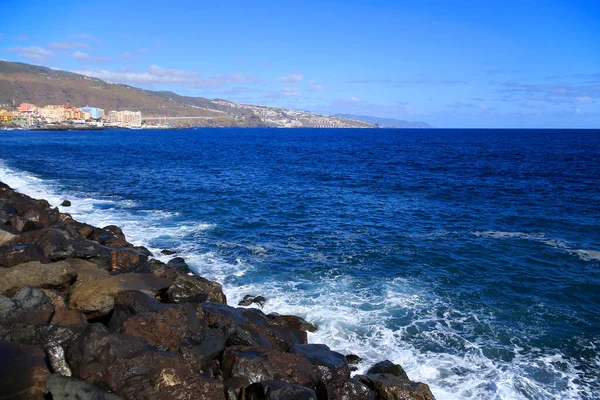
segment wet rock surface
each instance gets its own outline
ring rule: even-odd
[[[349,364],[357,364],[360,360],[333,351],[324,345],[308,344],[307,333],[317,331],[316,326],[296,315],[265,314],[260,310],[266,300],[263,296],[247,296],[238,304],[249,308],[230,307],[220,284],[193,274],[183,258],[175,257],[166,264],[153,258],[150,250],[130,244],[119,227],[113,225],[99,228],[75,220],[43,200],[36,200],[16,192],[0,182],[0,360],[0,398],[52,399],[204,399],[208,400],[289,399],[345,400],[366,399],[434,399],[427,385],[409,380],[402,368],[388,361],[376,364],[366,374],[351,378]],[[173,255],[172,251],[164,250],[162,255]]]

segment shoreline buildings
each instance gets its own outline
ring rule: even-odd
[[[76,107],[69,105],[47,105],[42,108],[30,103],[22,103],[17,107],[13,107],[13,112],[5,109],[0,109],[0,123],[27,126],[38,126],[48,124],[85,124],[97,126],[102,126],[105,124],[117,127],[142,127],[142,116],[140,111],[131,111],[127,110],[117,111],[111,111],[106,114],[104,110],[100,108],[87,106],[83,107]]]

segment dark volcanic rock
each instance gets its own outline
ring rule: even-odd
[[[60,229],[52,227],[25,233],[12,239],[9,244],[13,245],[32,244],[38,245],[49,260],[56,261],[68,258],[96,259],[104,263],[110,263],[110,251],[105,247],[95,242],[82,238],[76,230],[66,228]]]
[[[109,393],[90,383],[76,378],[55,374],[51,374],[46,381],[46,388],[53,400],[72,400],[76,399],[81,400],[119,400],[120,398],[113,394]]]
[[[302,331],[279,325],[270,320],[266,315],[259,310],[255,309],[245,309],[241,308],[237,309],[224,304],[208,303],[200,303],[197,309],[199,319],[204,319],[209,327],[217,328],[226,334],[228,346],[242,345],[274,349],[285,351],[292,345],[306,343],[306,333]]]
[[[355,371],[359,368],[357,368],[358,364],[363,360],[358,356],[353,354],[349,354],[345,356],[346,358],[346,360],[349,366],[351,371]]]
[[[268,380],[266,381],[254,383],[245,389],[246,396],[245,399],[248,400],[318,400],[315,391],[309,388],[284,382]]]
[[[185,274],[179,274],[167,291],[166,296],[167,301],[171,303],[198,302],[203,302],[226,303],[226,298],[219,283],[208,280],[204,278]]]
[[[111,249],[110,253],[111,259],[111,270],[113,273],[136,272],[142,272],[147,273],[151,272],[151,268],[147,263],[148,257],[144,254],[134,249],[128,248],[119,248],[115,249]]]
[[[196,316],[195,310],[188,304],[164,307],[159,310],[149,314],[142,314],[134,316],[125,321],[121,331],[127,335],[143,338],[151,345],[163,350],[174,353],[178,353],[185,338],[197,334],[200,329],[200,325]]]
[[[61,206],[68,207],[72,206],[71,205],[71,202],[68,200],[63,200],[63,203],[62,201]]]
[[[18,323],[34,324],[41,323],[49,323],[54,312],[54,308],[49,299],[41,289],[27,286],[19,291],[12,299],[0,295],[0,325],[4,325],[9,326]]]
[[[245,377],[252,383],[268,380],[278,380],[309,387],[315,387],[319,378],[318,374],[313,366],[306,358],[299,354],[295,354],[244,346],[236,346],[226,348],[222,358],[222,368],[224,379],[239,377]]]
[[[123,323],[133,315],[155,312],[167,307],[154,297],[149,296],[145,293],[134,290],[126,290],[118,293],[114,298],[114,306],[112,315],[109,323],[109,327],[118,331],[122,328]]]
[[[83,283],[88,281],[104,279],[110,277],[109,272],[96,264],[90,261],[79,259],[70,258],[63,261],[68,263],[75,272],[77,276],[75,281],[72,286],[72,289],[74,289]]]
[[[83,335],[67,349],[67,359],[74,376],[96,384],[103,384],[114,390],[117,395],[127,399],[151,398],[156,399],[190,398],[212,400],[224,399],[224,391],[222,382],[197,375],[187,364],[185,360],[172,354],[158,351],[150,346],[142,339],[106,331],[94,331]]]
[[[171,255],[176,254],[176,252],[171,250],[165,249],[161,251],[161,254],[166,255]]]
[[[408,376],[401,366],[393,363],[388,360],[384,360],[386,361],[379,362],[374,365],[367,371],[366,375],[375,374],[388,374],[393,375],[401,379],[409,380]]]
[[[436,400],[426,384],[403,379],[393,375],[383,373],[379,374],[360,375],[355,377],[359,382],[364,384],[373,390],[377,399],[388,400]]]
[[[106,315],[113,309],[115,296],[121,291],[132,290],[138,290],[150,296],[156,296],[170,286],[169,281],[151,274],[142,274],[132,273],[113,276],[105,279],[88,281],[81,284],[74,290],[70,298],[69,304],[71,308],[76,309],[84,313],[89,318],[96,318]]]
[[[313,332],[317,331],[317,327],[313,324],[307,321],[300,317],[292,315],[281,315],[274,313],[268,315],[269,318],[276,323],[285,326],[295,329],[301,330],[307,332]]]
[[[167,266],[177,271],[184,272],[189,272],[189,267],[185,261],[185,259],[181,257],[176,257],[167,262]]]
[[[80,312],[69,308],[66,302],[66,297],[54,290],[50,289],[43,289],[44,292],[48,297],[54,307],[54,313],[50,322],[52,325],[70,325],[86,323],[88,319]]]
[[[55,289],[64,292],[75,278],[76,274],[69,264],[63,261],[47,264],[43,264],[37,261],[17,265],[7,269],[5,268],[0,269],[0,294],[6,295],[11,297],[17,292],[25,286],[30,286],[44,288]]]
[[[44,225],[40,222],[27,219],[21,217],[15,216],[10,219],[10,225],[19,231],[24,233],[36,230],[43,229]]]
[[[113,225],[109,225],[102,228],[104,231],[108,231],[110,233],[115,237],[123,241],[127,241],[125,235],[122,230],[117,226]]]
[[[266,300],[263,296],[259,296],[247,295],[237,304],[240,306],[249,306],[255,303],[259,305],[262,309]]]
[[[49,262],[48,258],[44,254],[41,248],[37,245],[33,244],[27,245],[0,246],[0,267],[12,267],[12,266],[32,261]]]
[[[39,348],[7,342],[0,342],[0,377],[0,398],[5,399],[42,399],[44,396],[46,379],[50,373],[44,361],[45,355],[44,351]]]
[[[321,375],[322,388],[318,391],[327,393],[327,398],[331,398],[335,397],[334,392],[343,387],[344,383],[350,378],[350,370],[345,358],[342,354],[330,350],[328,346],[321,344],[302,344],[293,346],[288,350],[292,353],[302,354],[318,369]]]

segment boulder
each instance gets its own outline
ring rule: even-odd
[[[0,295],[0,325],[10,326],[17,323],[32,324],[42,324],[49,323],[54,312],[54,308],[49,299],[41,289],[24,286],[12,299]]]
[[[170,268],[180,272],[189,272],[189,267],[185,261],[185,259],[181,257],[176,257],[167,262],[167,266]]]
[[[191,398],[203,400],[224,399],[223,382],[198,375],[188,366],[185,360],[172,354],[159,351],[152,347],[143,339],[117,333],[110,333],[105,329],[86,333],[67,348],[67,360],[74,376],[94,384],[107,386],[123,399],[138,399],[142,398],[155,399]]]
[[[158,295],[170,286],[170,282],[162,278],[149,274],[130,273],[126,274],[118,275],[103,279],[84,282],[72,291],[69,303],[71,308],[81,311],[89,318],[97,318],[108,314],[113,309],[115,297],[119,292],[129,290],[137,290],[154,297]]]
[[[53,289],[64,292],[77,275],[67,262],[62,261],[46,264],[42,264],[38,260],[13,266],[12,268],[0,268],[0,294],[12,297],[17,292],[25,286],[29,286]]]
[[[86,323],[88,319],[80,312],[69,308],[66,302],[66,297],[54,290],[50,289],[42,289],[54,307],[54,313],[50,322],[52,325],[72,325]]]
[[[275,350],[268,350],[245,346],[235,346],[226,348],[223,354],[222,361],[222,368],[224,379],[239,377],[245,377],[251,383],[267,380],[277,380],[309,387],[315,387],[319,379],[318,373],[313,366],[310,361],[300,354],[287,353]]]
[[[145,339],[151,345],[156,347],[161,350],[174,353],[178,353],[185,338],[192,336],[198,333],[200,329],[200,325],[196,316],[195,311],[189,304],[165,307],[149,314],[142,314],[133,316],[124,322],[121,332],[128,335]]]
[[[268,380],[266,381],[253,383],[245,389],[246,400],[317,400],[317,396],[314,390],[301,386],[279,381]]]
[[[136,272],[152,272],[147,262],[148,259],[146,255],[134,249],[128,248],[118,248],[110,250],[111,262],[111,270],[113,273]]]
[[[114,225],[108,225],[101,229],[110,233],[115,237],[123,241],[127,241],[125,235],[122,230],[118,226]]]
[[[172,303],[203,302],[226,303],[226,297],[222,291],[222,287],[219,283],[208,280],[204,278],[185,274],[179,274],[166,292],[166,301]]]
[[[76,280],[72,285],[72,289],[74,289],[82,284],[82,283],[90,281],[104,279],[110,277],[110,274],[107,270],[103,269],[93,262],[81,259],[70,258],[63,261],[68,263],[77,275]]]
[[[49,262],[48,258],[44,254],[41,248],[35,244],[30,244],[26,245],[0,246],[0,267],[8,267],[32,261],[39,261],[45,263]]]
[[[227,305],[207,302],[198,304],[197,309],[198,318],[206,321],[207,326],[219,329],[227,335],[227,346],[241,345],[286,351],[292,345],[306,343],[306,332],[277,324],[259,310],[255,309],[234,308]]]
[[[110,251],[106,248],[95,242],[85,239],[74,229],[67,227],[59,229],[53,227],[25,233],[13,239],[9,244],[15,245],[22,244],[36,244],[41,248],[44,254],[49,260],[56,261],[71,258],[96,259],[106,263],[110,261]]]
[[[10,222],[9,222],[12,217],[17,215],[17,209],[5,200],[0,200],[0,225],[10,224]]]
[[[349,354],[345,356],[347,362],[349,366],[351,371],[356,371],[358,368],[358,364],[363,360],[358,356],[353,354]]]
[[[375,393],[376,399],[387,400],[436,400],[430,390],[429,386],[423,383],[415,382],[389,374],[382,373],[380,374],[359,375],[355,377],[358,381],[369,387]]]
[[[263,296],[259,296],[247,295],[237,304],[240,306],[249,306],[253,304],[258,304],[261,308],[263,307],[266,300]]]
[[[389,360],[385,360],[377,363],[370,368],[367,372],[366,375],[375,374],[389,374],[405,380],[409,380],[408,376],[401,366],[393,363]]]
[[[309,360],[321,374],[321,381],[324,387],[319,390],[328,393],[326,398],[333,398],[335,391],[343,387],[344,383],[350,379],[350,370],[345,357],[341,354],[330,350],[329,347],[323,344],[301,344],[290,347],[289,352],[296,354],[301,354]]]
[[[71,206],[71,202],[68,200],[63,200],[63,203],[62,201],[61,206],[65,207],[69,207]]]
[[[292,315],[281,315],[274,313],[267,315],[271,320],[277,324],[291,328],[301,330],[307,332],[313,332],[317,331],[317,327],[313,324],[307,321],[300,317]]]
[[[10,225],[19,231],[24,233],[27,232],[42,229],[44,228],[44,225],[40,222],[27,219],[17,216],[15,216],[10,219]]]
[[[46,378],[51,374],[44,361],[45,355],[44,351],[40,348],[8,342],[0,342],[0,377],[0,398],[5,399],[43,399],[44,397]]]
[[[176,254],[176,252],[171,250],[165,249],[161,251],[161,254],[166,255],[171,255]]]
[[[19,240],[20,236],[21,236],[20,232],[10,226],[6,225],[0,225],[0,246],[4,247],[9,246],[15,241]]]
[[[82,400],[120,400],[119,397],[111,393],[106,392],[99,387],[88,382],[72,377],[62,376],[59,374],[51,374],[46,381],[46,388],[48,392],[53,400],[71,400],[75,399]]]
[[[134,290],[126,290],[118,293],[114,298],[114,306],[108,326],[116,331],[120,331],[124,322],[132,316],[137,314],[157,312],[167,306],[158,300],[142,292]]]

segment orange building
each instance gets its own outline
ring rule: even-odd
[[[37,107],[33,104],[27,103],[23,103],[18,107],[18,111],[22,113],[24,112],[28,112],[33,113],[37,111]]]

